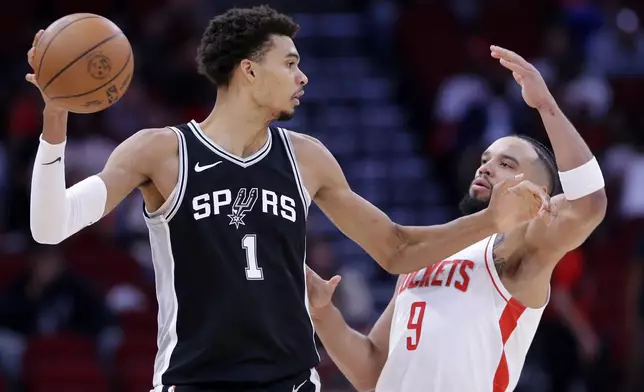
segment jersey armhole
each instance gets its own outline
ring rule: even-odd
[[[147,220],[156,220],[161,218],[165,221],[170,221],[180,207],[186,189],[188,173],[188,158],[185,137],[181,131],[174,127],[167,127],[174,132],[178,140],[178,160],[179,162],[178,177],[177,183],[168,198],[162,205],[162,206],[153,212],[149,212],[144,202],[143,211],[144,215]]]
[[[304,184],[297,162],[297,158],[290,138],[289,131],[285,129],[281,128],[277,128],[284,143],[293,171],[298,188],[301,194],[302,199],[305,209],[305,216],[309,215],[308,214],[308,209],[311,203],[311,197],[309,193]]]

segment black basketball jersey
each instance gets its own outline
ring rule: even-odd
[[[158,351],[154,368],[154,385],[226,385],[230,383],[271,382],[316,366],[320,360],[315,346],[313,325],[309,314],[305,284],[306,220],[310,198],[302,182],[288,132],[271,126],[266,144],[252,156],[241,158],[228,153],[209,139],[194,120],[187,124],[171,128],[179,139],[179,177],[177,185],[168,201],[155,213],[146,215],[155,270],[159,313]]]

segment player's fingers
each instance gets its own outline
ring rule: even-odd
[[[512,74],[512,75],[516,82],[520,85],[522,85],[523,81],[523,77],[518,73],[513,71]]]
[[[536,201],[543,202],[546,198],[549,202],[549,197],[543,188],[538,186],[531,181],[525,180],[519,184],[521,189],[532,194]]]
[[[501,191],[502,190],[506,190],[517,195],[521,193],[520,184],[522,183],[524,176],[522,172],[521,174],[517,175],[513,178],[504,180],[499,184],[496,186],[500,186]]]
[[[555,216],[554,212],[550,211],[541,210],[538,216],[542,219],[546,226],[550,226],[554,220]]]
[[[522,181],[521,183],[515,185],[509,188],[508,187],[508,192],[509,192],[517,196],[521,196],[526,192],[530,192],[526,188]]]
[[[541,218],[551,213],[552,209],[550,196],[547,194],[543,188],[539,187],[532,183],[530,183],[526,188],[532,193],[536,203],[539,207],[538,213]]]
[[[527,70],[525,68],[518,64],[514,62],[501,58],[499,61],[501,65],[508,69],[514,73],[520,74],[526,74]]]
[[[322,280],[320,276],[314,271],[310,268],[311,267],[306,266],[306,277],[307,283],[315,283],[316,280]]]
[[[337,275],[325,282],[325,287],[326,297],[330,300],[334,293],[341,279],[341,277]]]
[[[337,275],[335,275],[326,283],[333,288],[333,290],[335,289],[341,280],[341,276]]]
[[[27,74],[25,77],[26,80],[30,83],[37,85],[35,79],[35,75],[33,74]]]
[[[527,197],[532,197],[532,204],[536,211],[540,211],[542,209],[546,211],[550,211],[550,199],[547,193],[540,187],[529,181],[525,180],[514,186],[509,189],[509,191],[519,196],[523,195]]]
[[[516,53],[510,50],[498,46],[492,45],[490,48],[493,57],[497,58],[501,58],[512,62],[523,67],[528,70],[532,68],[529,62],[528,62],[522,57]]]
[[[28,51],[27,56],[28,63],[33,69],[33,62],[35,49],[33,47]]]
[[[542,205],[539,211],[539,218],[547,225],[545,226],[550,226],[554,220],[556,215],[556,214],[551,204],[550,203],[546,206]]]
[[[32,42],[32,47],[33,47],[37,46],[39,41],[42,36],[42,35],[44,32],[45,31],[41,29],[36,33]]]

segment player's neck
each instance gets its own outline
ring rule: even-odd
[[[261,148],[265,143],[268,137],[267,129],[270,122],[269,116],[259,111],[249,110],[249,104],[240,99],[234,99],[218,92],[218,99],[213,109],[209,115],[200,125],[205,134],[218,145],[232,154],[242,157],[250,156]]]

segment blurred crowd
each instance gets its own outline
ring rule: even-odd
[[[519,88],[506,70],[489,57],[489,44],[504,46],[519,53],[538,68],[563,109],[599,159],[608,185],[609,213],[604,223],[582,247],[566,255],[553,275],[551,300],[530,352],[517,390],[525,392],[644,391],[644,140],[644,3],[640,0],[370,0],[310,2],[279,0],[265,2],[302,23],[302,39],[295,41],[303,55],[302,68],[311,80],[299,115],[285,126],[320,137],[339,158],[351,184],[358,183],[358,192],[403,223],[434,224],[458,217],[457,206],[477,168],[481,153],[494,139],[515,133],[526,134],[547,143],[538,115],[523,103]],[[132,194],[113,214],[56,247],[35,246],[29,232],[29,181],[41,124],[40,93],[23,80],[28,70],[26,55],[34,33],[65,14],[81,11],[99,13],[115,21],[126,33],[135,50],[136,74],[128,92],[116,106],[95,115],[70,117],[66,165],[69,185],[98,172],[116,145],[141,128],[164,126],[206,117],[216,98],[212,86],[195,72],[194,56],[201,33],[210,18],[230,7],[261,4],[255,1],[159,0],[97,0],[89,4],[75,0],[28,0],[14,3],[12,11],[0,13],[0,75],[4,75],[0,100],[0,346],[0,391],[149,391],[156,344],[156,297],[146,229],[141,214],[141,196]],[[339,235],[317,211],[312,212],[307,262],[324,277],[343,274],[337,300],[353,327],[367,332],[392,295],[394,280]],[[392,165],[381,148],[363,136],[376,132],[387,141],[400,141],[399,155],[416,159],[405,166]],[[321,373],[326,391],[350,391],[349,385],[322,351]],[[341,73],[361,92],[350,97],[322,91],[315,79],[337,84]],[[377,117],[355,122],[352,110],[386,106]],[[351,69],[324,73],[319,65],[331,59]],[[362,72],[376,75],[367,83],[358,78]],[[320,25],[317,15],[326,15],[329,23]],[[422,174],[420,179],[409,177],[410,170]]]

